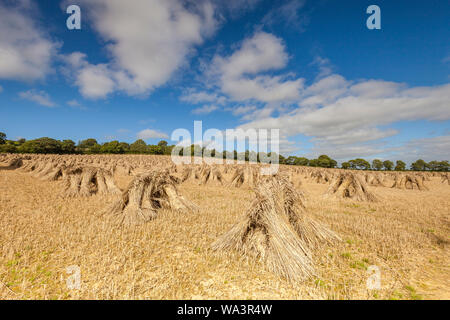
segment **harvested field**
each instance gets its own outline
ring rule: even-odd
[[[337,235],[341,240],[322,241],[308,247],[311,270],[298,278],[280,274],[263,259],[234,250],[212,245],[243,219],[255,199],[258,186],[263,178],[257,175],[258,167],[247,168],[237,164],[209,167],[195,166],[174,167],[168,156],[66,156],[32,155],[28,158],[7,155],[1,158],[0,169],[0,299],[421,299],[450,299],[450,257],[449,253],[450,215],[450,188],[447,178],[441,175],[423,177],[409,173],[398,177],[380,173],[357,178],[368,183],[363,187],[380,201],[371,202],[363,198],[323,197],[344,170],[281,166],[279,171],[288,173],[289,186],[295,188],[302,205],[299,213]],[[120,200],[127,191],[134,191],[135,205],[144,198],[154,206],[144,208],[151,211],[151,219],[145,219],[144,223],[117,224],[105,211]],[[63,163],[67,167],[89,169],[86,181],[94,185],[66,197],[65,169],[58,170]],[[81,273],[81,290],[68,289],[66,282],[70,275],[66,269],[71,266],[79,266]],[[377,265],[381,275],[381,289],[367,289],[368,268]],[[157,170],[167,170],[174,175],[173,181],[166,177],[157,183],[153,174]],[[195,210],[177,210],[176,205],[181,198],[186,206],[195,205]],[[280,214],[280,200],[275,200],[272,212]],[[111,175],[110,184],[103,183],[105,175]],[[290,221],[285,215],[283,226]]]

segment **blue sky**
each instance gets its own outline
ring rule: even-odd
[[[356,1],[299,0],[277,1],[251,0],[219,1],[211,0],[189,1],[173,0],[121,1],[101,0],[57,1],[1,0],[0,6],[0,129],[11,139],[22,137],[29,139],[46,136],[77,141],[91,136],[101,142],[114,139],[131,142],[142,136],[149,144],[169,138],[174,129],[183,128],[193,131],[193,120],[203,120],[203,129],[252,128],[280,128],[282,153],[313,157],[325,153],[339,160],[358,157],[414,160],[418,158],[444,160],[450,157],[450,3],[446,1]],[[82,30],[67,30],[65,10],[70,3],[80,5],[82,17]],[[368,30],[366,8],[373,3],[381,8],[381,30]]]

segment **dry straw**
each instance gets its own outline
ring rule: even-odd
[[[222,174],[216,166],[211,166],[207,165],[202,168],[200,172],[200,183],[198,183],[202,185],[209,184],[223,185],[225,182],[225,180]]]
[[[339,199],[350,199],[358,201],[365,201],[374,202],[378,200],[376,196],[371,192],[369,191],[367,185],[361,178],[354,174],[349,172],[345,172],[338,175],[332,183],[327,190],[324,195],[326,197],[331,197]]]
[[[401,175],[397,174],[395,178],[395,180],[394,184],[391,188],[406,189],[410,189],[408,190],[416,189],[421,191],[428,190],[428,188],[423,184],[424,179],[423,177],[419,177],[412,175]]]
[[[282,176],[274,176],[274,177],[262,180],[255,189],[256,197],[242,219],[216,241],[212,245],[213,250],[222,251],[236,251],[246,256],[256,257],[265,263],[270,270],[285,277],[290,281],[303,280],[315,274],[312,260],[312,251],[320,243],[339,239],[334,233],[318,223],[307,217],[301,200],[302,196],[298,193],[290,182],[288,177]]]
[[[445,183],[446,181],[450,186],[450,179],[448,174],[442,174],[441,177],[441,183]]]
[[[384,180],[379,175],[373,174],[369,174],[365,176],[365,181],[366,181],[368,185],[375,186],[379,186],[383,187],[385,186],[382,180]]]
[[[115,184],[111,172],[100,168],[87,166],[83,167],[74,167],[66,168],[62,173],[64,188],[64,194],[69,197],[82,196],[90,196],[94,194],[120,194],[120,189]]]
[[[237,187],[247,186],[248,187],[252,187],[256,186],[257,183],[259,178],[259,167],[254,167],[250,165],[243,166],[245,167],[240,166],[236,168],[231,178],[230,186]]]
[[[157,215],[157,210],[163,208],[184,211],[189,211],[198,210],[197,206],[186,199],[177,191],[176,185],[180,182],[178,178],[170,174],[168,170],[158,170],[150,173],[137,176],[132,180],[128,187],[123,193],[121,198],[108,210],[111,215],[112,220],[116,223],[127,225],[139,225],[154,219]]]
[[[7,159],[7,164],[6,169],[4,166],[3,169],[11,170],[14,170],[19,168],[23,165],[23,161],[21,157],[14,157],[8,160]]]

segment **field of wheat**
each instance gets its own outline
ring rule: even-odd
[[[239,164],[213,165],[174,165],[170,157],[130,155],[4,155],[0,156],[0,299],[450,299],[449,241],[450,229],[450,187],[448,174],[438,173],[353,171],[292,166],[280,166],[277,176],[261,176],[259,165]],[[75,289],[67,285],[73,265],[79,268],[81,285]],[[375,274],[381,287],[367,286]]]

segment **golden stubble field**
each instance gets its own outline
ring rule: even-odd
[[[381,187],[368,187],[382,200],[374,203],[322,198],[329,185],[302,178],[301,190],[306,195],[306,211],[315,219],[325,224],[342,238],[342,242],[322,246],[313,254],[317,276],[306,281],[293,283],[268,271],[262,263],[233,253],[220,253],[210,250],[211,244],[241,218],[251,203],[255,193],[249,188],[203,185],[193,182],[185,182],[179,186],[180,193],[199,206],[199,212],[183,213],[161,209],[157,219],[135,227],[111,225],[101,212],[118,197],[101,195],[86,197],[62,198],[58,181],[42,181],[30,174],[13,170],[0,170],[0,299],[450,299],[449,241],[450,227],[450,186],[440,182],[440,177],[433,177],[425,183],[429,191],[403,190]],[[69,275],[65,268],[74,265],[79,266],[81,273],[81,290],[71,290],[65,285]],[[369,275],[367,268],[373,264],[381,270],[381,290],[370,290],[365,286]],[[115,179],[118,186],[123,190],[131,180],[131,176],[116,174]]]

